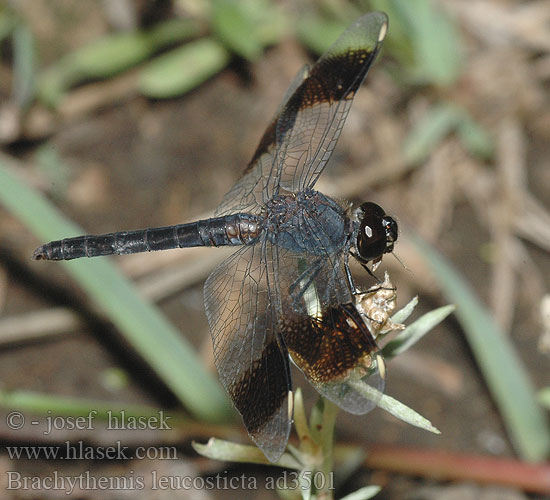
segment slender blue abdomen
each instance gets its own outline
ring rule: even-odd
[[[258,235],[260,231],[260,217],[250,214],[235,214],[227,216],[202,220],[185,224],[164,227],[130,231],[110,233],[102,235],[87,235],[50,242],[36,249],[32,257],[37,260],[69,260],[84,257],[90,257],[117,254],[128,254],[185,247],[239,245],[251,243]]]

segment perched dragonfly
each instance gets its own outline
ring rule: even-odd
[[[319,392],[348,412],[362,414],[373,408],[377,402],[362,395],[347,383],[351,377],[364,381],[380,393],[384,388],[383,362],[375,341],[353,299],[360,293],[354,284],[348,263],[351,254],[370,274],[384,254],[392,251],[398,235],[396,222],[378,205],[367,201],[353,212],[349,203],[335,200],[313,189],[329,158],[338,139],[354,97],[379,51],[387,30],[387,15],[371,12],[355,21],[313,66],[303,68],[293,81],[281,106],[262,138],[243,175],[225,196],[212,218],[174,226],[97,235],[88,235],[51,242],[36,249],[34,259],[63,260],[113,254],[124,254],[184,247],[233,245],[240,247],[210,274],[204,288],[206,313],[212,335],[215,360],[221,381],[241,415],[251,438],[271,461],[276,461],[285,450],[293,415],[290,358]]]

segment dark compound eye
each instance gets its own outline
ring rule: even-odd
[[[362,213],[359,232],[357,238],[357,250],[361,259],[365,261],[373,261],[379,259],[385,253],[391,252],[398,235],[398,229],[396,221],[391,217],[385,214],[384,210],[377,204],[370,202],[361,204],[360,209]]]

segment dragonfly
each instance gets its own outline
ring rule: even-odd
[[[171,226],[76,237],[50,242],[35,249],[34,259],[61,260],[199,246],[237,246],[236,251],[213,270],[204,284],[205,309],[212,337],[215,362],[221,380],[252,439],[270,461],[277,461],[286,448],[293,417],[291,362],[297,366],[319,393],[346,411],[364,415],[376,405],[376,400],[359,393],[349,380],[362,381],[381,394],[385,383],[383,359],[365,318],[356,306],[355,299],[361,292],[354,283],[349,264],[350,255],[372,275],[384,254],[392,252],[398,236],[398,223],[374,202],[365,202],[353,211],[351,203],[334,199],[313,189],[334,149],[355,96],[379,52],[388,27],[388,19],[384,13],[372,12],[357,19],[311,67],[306,65],[295,77],[243,174],[221,201],[212,218]]]

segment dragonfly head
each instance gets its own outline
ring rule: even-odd
[[[357,214],[359,225],[359,230],[357,235],[356,248],[359,258],[364,262],[378,262],[385,253],[393,252],[394,244],[398,237],[398,227],[397,223],[392,217],[387,215],[383,209],[378,205],[372,202],[365,202],[358,209]]]

